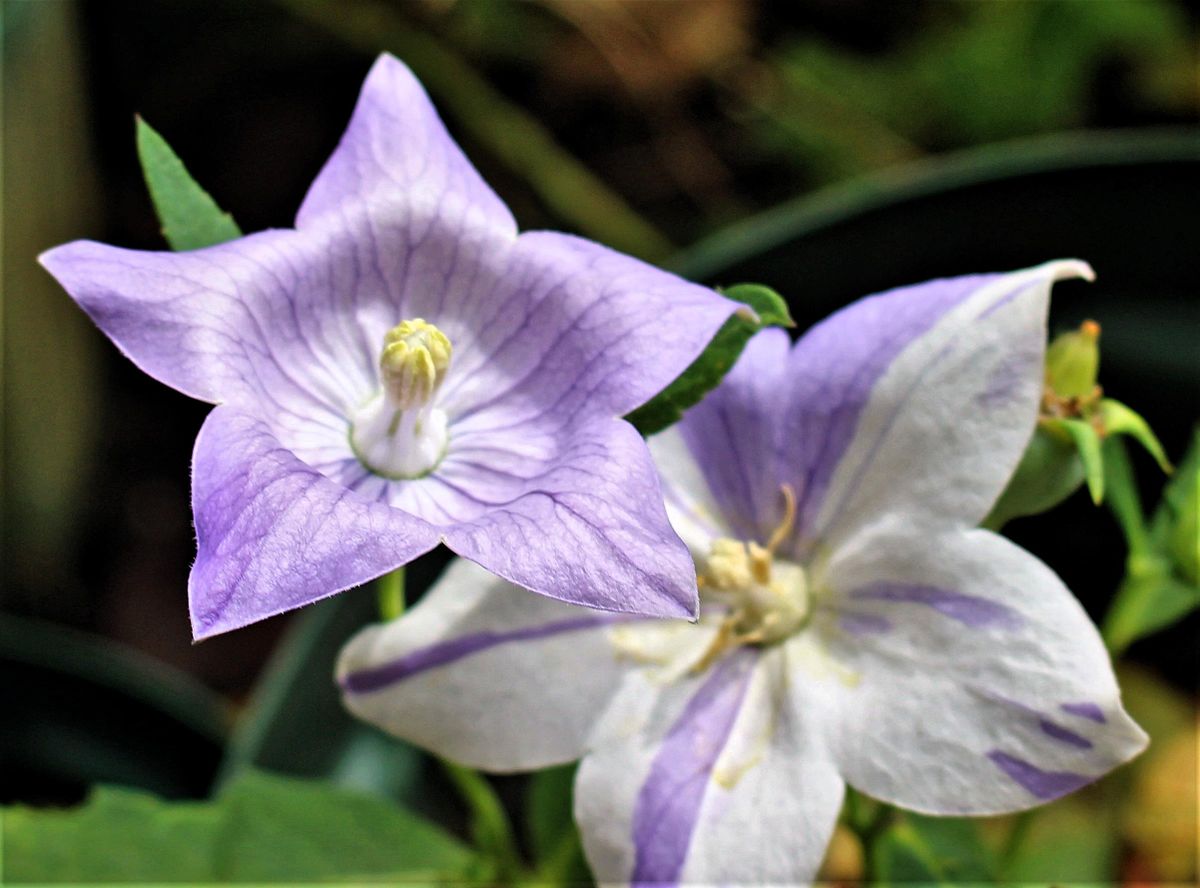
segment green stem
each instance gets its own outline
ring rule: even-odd
[[[510,821],[499,799],[491,785],[479,772],[442,759],[441,764],[450,780],[455,786],[470,812],[471,830],[476,847],[496,864],[496,882],[500,884],[512,884],[520,879],[523,868]]]
[[[379,578],[376,582],[379,616],[384,621],[390,621],[398,618],[405,612],[405,569],[401,567]]]
[[[1036,813],[1036,809],[1024,810],[1016,815],[1011,829],[1006,839],[999,858],[999,876],[1002,878],[1006,877],[1009,870],[1030,830]]]

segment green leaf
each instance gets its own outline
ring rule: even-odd
[[[977,825],[969,820],[954,818],[938,818],[906,813],[877,839],[871,855],[875,878],[881,884],[901,884],[915,882],[945,885],[990,882],[995,880],[995,862],[992,854],[980,837]]]
[[[734,364],[751,337],[764,327],[773,326],[789,327],[794,326],[786,303],[779,294],[767,287],[754,284],[742,284],[723,289],[723,295],[748,306],[750,310],[737,312],[726,321],[700,356],[675,380],[656,396],[626,417],[644,436],[652,435],[679,421],[685,410],[693,406],[718,385]]]
[[[1075,419],[1058,419],[1048,421],[1069,434],[1075,445],[1084,468],[1085,479],[1094,503],[1098,504],[1103,501],[1104,489],[1104,472],[1100,438],[1096,430],[1089,422]]]
[[[1145,420],[1129,407],[1115,400],[1106,398],[1100,401],[1100,414],[1106,435],[1123,434],[1128,435],[1138,441],[1156,461],[1164,472],[1169,474],[1174,471],[1161,444]]]
[[[209,802],[164,802],[143,793],[110,787],[98,787],[83,806],[73,810],[4,809],[5,878],[11,882],[148,882],[319,881],[387,878],[392,881],[436,883],[463,879],[474,872],[476,857],[469,849],[433,825],[382,800],[319,783],[250,772]]]
[[[139,117],[136,121],[137,148],[143,174],[166,239],[172,249],[177,251],[197,249],[241,237],[241,232],[230,214],[222,211],[211,197],[194,180],[170,146],[151,126]]]

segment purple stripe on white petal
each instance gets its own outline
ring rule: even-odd
[[[1000,276],[984,275],[941,280],[895,290],[858,301],[812,328],[795,347],[788,363],[789,405],[784,422],[783,461],[799,500],[797,531],[801,539],[808,537],[837,468],[856,433],[862,415],[879,380],[900,354],[944,316]]]
[[[608,614],[573,618],[502,632],[484,631],[453,638],[419,649],[377,666],[348,674],[340,679],[341,688],[350,693],[368,693],[380,690],[428,670],[439,667],[503,644],[539,640],[561,634],[592,629],[637,619],[629,615]]]
[[[860,600],[874,600],[925,605],[970,628],[993,628],[1015,629],[1022,625],[1023,621],[1017,612],[1007,606],[986,598],[968,595],[950,590],[920,585],[882,582],[850,592],[850,597]]]
[[[1066,713],[1087,719],[1100,724],[1105,724],[1107,720],[1101,708],[1095,703],[1087,701],[1075,703],[1064,703],[1060,705],[1060,709]]]
[[[839,613],[838,624],[842,630],[852,635],[858,636],[882,634],[889,632],[892,628],[892,622],[881,615],[844,611]]]
[[[1074,791],[1093,782],[1097,778],[1072,772],[1055,772],[1045,771],[1026,761],[999,750],[990,750],[986,756],[1009,777],[1038,799],[1045,801],[1052,800]]]
[[[1093,747],[1093,743],[1080,735],[1042,717],[1038,723],[1041,730],[1049,737],[1071,746],[1082,749],[1089,749]]]
[[[631,882],[636,885],[676,883],[683,869],[713,768],[726,744],[745,695],[758,654],[743,648],[720,662],[689,702],[662,742],[637,798],[633,822],[635,860]]]

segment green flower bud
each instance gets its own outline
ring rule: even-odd
[[[1099,365],[1099,345],[1100,326],[1097,322],[1089,320],[1082,323],[1079,330],[1062,334],[1049,345],[1046,355],[1045,379],[1048,390],[1059,399],[1067,400],[1072,399],[1083,400],[1092,397],[1096,390]]]

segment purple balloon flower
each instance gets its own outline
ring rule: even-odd
[[[695,616],[694,565],[666,519],[660,488],[646,445],[621,417],[660,391],[689,365],[737,306],[715,293],[588,241],[551,231],[518,234],[513,218],[449,137],[421,86],[403,64],[386,54],[374,64],[342,142],[310,188],[291,230],[270,230],[190,253],[144,252],[79,241],[46,252],[40,260],[120,349],[148,374],[192,397],[218,404],[202,426],[194,451],[193,498],[198,551],[188,587],[194,636],[207,637],[312,602],[391,571],[441,543],[499,575],[544,595],[595,608],[644,614]]]
[[[1054,279],[1091,274],[1083,263],[1063,261],[1016,273],[937,280],[862,300],[813,328],[793,347],[781,330],[758,334],[722,385],[672,428],[650,440],[673,524],[692,549],[701,577],[699,624],[604,615],[529,596],[459,560],[405,618],[364,630],[344,648],[338,668],[345,701],[358,716],[465,764],[501,771],[531,769],[580,758],[574,807],[588,859],[600,883],[798,885],[813,878],[835,826],[846,784],[884,801],[934,815],[996,814],[1029,808],[1077,789],[1140,752],[1147,738],[1124,710],[1105,646],[1081,606],[1049,568],[1008,540],[978,527],[1015,469],[1033,430],[1042,390],[1048,295]]]

